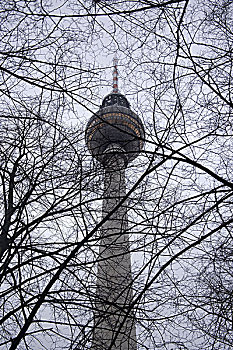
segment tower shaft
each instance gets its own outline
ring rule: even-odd
[[[136,332],[134,312],[132,308],[132,301],[133,297],[129,239],[127,231],[128,227],[127,214],[127,205],[126,200],[116,209],[119,203],[126,195],[125,180],[125,169],[128,163],[132,161],[139,155],[143,148],[145,133],[143,124],[139,116],[130,109],[130,105],[125,96],[118,92],[118,78],[117,59],[114,58],[113,91],[105,97],[98,111],[92,116],[87,124],[85,137],[87,145],[93,157],[103,164],[105,171],[105,182],[103,206],[103,219],[107,216],[108,220],[103,225],[101,230],[95,301],[94,316],[94,325],[92,335],[92,343],[91,350],[137,350]]]
[[[94,326],[92,350],[137,350],[135,322],[133,311],[129,309],[132,301],[132,282],[129,239],[127,231],[127,204],[124,202],[110,217],[104,224],[101,231],[98,268],[97,276],[96,297],[94,316]],[[123,154],[115,153],[109,156],[105,164],[105,183],[103,205],[102,210],[103,214],[103,218],[110,213],[125,196],[126,192],[125,181],[125,161]]]

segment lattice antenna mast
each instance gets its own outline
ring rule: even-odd
[[[118,70],[117,66],[118,64],[118,60],[116,56],[115,56],[113,60],[113,64],[114,68],[113,71],[113,93],[118,93]]]

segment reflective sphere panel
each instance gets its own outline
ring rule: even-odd
[[[92,116],[87,126],[86,133],[86,141],[89,149],[94,157],[95,157],[101,162],[103,153],[110,144],[117,144],[125,150],[129,161],[133,160],[139,153],[143,147],[144,139],[144,130],[143,125],[139,117],[128,108],[118,105],[112,106],[101,108],[96,115]]]

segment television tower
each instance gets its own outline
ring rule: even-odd
[[[118,80],[117,59],[114,59],[113,84],[113,92],[105,97],[98,112],[91,117],[86,128],[86,141],[92,156],[102,163],[105,171],[103,204],[102,211],[103,218],[112,213],[102,227],[100,234],[99,256],[98,260],[93,332],[91,350],[137,350],[137,345],[135,321],[135,316],[131,306],[133,296],[129,240],[127,229],[127,201],[114,210],[126,194],[125,177],[125,170],[129,162],[135,159],[143,148],[144,141],[144,128],[140,119],[131,109],[126,97],[118,92]]]

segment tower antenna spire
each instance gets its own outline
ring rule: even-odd
[[[113,93],[118,93],[118,69],[117,67],[118,63],[118,59],[116,54],[113,60]]]

